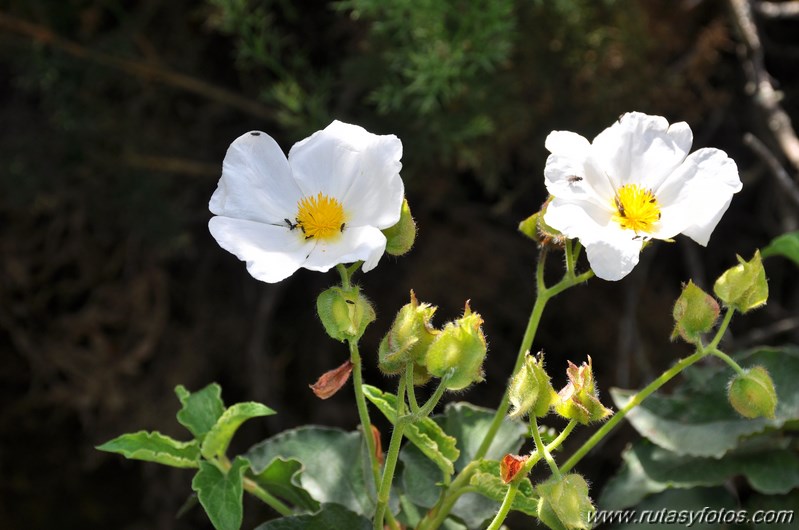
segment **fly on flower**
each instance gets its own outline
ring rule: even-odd
[[[247,270],[258,280],[273,283],[283,280],[300,268],[324,272],[338,264],[364,260],[363,270],[368,271],[376,266],[386,247],[386,236],[380,231],[399,223],[405,189],[400,177],[402,144],[396,136],[371,134],[361,127],[335,121],[326,128],[295,144],[286,157],[274,139],[264,133],[255,131],[242,135],[231,144],[224,159],[222,176],[209,203],[209,209],[214,215],[209,222],[209,230],[220,246],[247,263]]]
[[[608,280],[619,280],[628,274],[638,262],[643,243],[650,239],[668,240],[679,234],[684,234],[704,246],[730,203],[733,195],[742,187],[735,162],[720,150],[706,147],[689,154],[693,138],[690,127],[684,121],[670,125],[665,118],[634,112],[622,115],[618,121],[598,135],[592,143],[574,132],[554,131],[548,135],[545,146],[550,152],[545,169],[546,186],[553,199],[547,207],[544,219],[547,224],[570,238],[578,238],[585,247],[591,268],[598,277]]]

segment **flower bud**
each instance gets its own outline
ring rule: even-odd
[[[748,263],[738,256],[739,264],[725,271],[716,281],[714,287],[714,293],[725,305],[743,313],[759,307],[766,304],[768,296],[768,285],[760,254],[758,249]]]
[[[718,302],[691,281],[685,286],[673,309],[673,315],[675,322],[675,327],[671,337],[673,341],[678,335],[688,342],[695,344],[699,342],[702,333],[709,331],[714,325],[719,315],[719,307]]]
[[[546,416],[553,402],[557,400],[557,396],[551,384],[550,379],[543,366],[543,351],[536,357],[531,356],[528,351],[525,357],[523,365],[511,381],[509,391],[509,398],[512,409],[509,416],[515,418],[529,414],[539,417]]]
[[[744,374],[737,374],[730,382],[728,388],[728,399],[735,410],[746,418],[755,418],[759,417],[774,418],[778,400],[773,382],[767,370],[761,366],[756,366],[744,370]]]
[[[412,290],[410,296],[410,302],[401,308],[388,332],[380,343],[378,353],[379,368],[386,374],[396,374],[402,372],[408,362],[417,362],[423,360],[428,348],[439,332],[432,325],[431,320],[437,308],[426,303],[420,304]],[[419,374],[421,380],[424,374]]]
[[[417,228],[410,211],[407,199],[404,199],[402,204],[400,220],[393,226],[382,231],[387,240],[386,251],[388,254],[398,256],[405,254],[411,249],[415,240]]]
[[[433,375],[440,378],[450,375],[445,384],[449,390],[459,390],[467,387],[473,383],[483,380],[482,366],[487,350],[487,344],[481,326],[483,321],[480,315],[472,312],[467,301],[463,317],[453,322],[448,323],[430,346],[425,357],[425,364],[429,372]]]
[[[361,294],[358,287],[352,286],[351,288],[331,287],[320,294],[317,299],[317,311],[325,329],[329,336],[340,341],[348,339],[358,340],[363,334],[367,325],[375,320],[376,316],[374,310],[368,300]]]
[[[569,382],[558,394],[558,399],[554,410],[564,418],[577,421],[582,424],[587,424],[594,421],[601,421],[612,415],[612,411],[602,405],[598,398],[598,392],[596,388],[592,368],[592,362],[590,356],[587,362],[578,367],[569,361],[567,371]]]
[[[540,497],[538,507],[538,519],[552,529],[566,529],[570,530],[581,529],[587,530],[592,528],[592,515],[595,509],[588,494],[588,485],[583,477],[577,474],[569,474],[560,478],[554,477],[536,486],[536,490]]]
[[[551,227],[544,222],[544,215],[548,206],[552,199],[551,196],[542,206],[539,212],[537,212],[521,222],[518,227],[519,231],[542,246],[549,246],[562,247],[565,240],[564,236],[557,230]]]

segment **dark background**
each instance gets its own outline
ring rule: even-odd
[[[705,249],[684,238],[650,247],[631,276],[616,284],[595,279],[556,298],[547,309],[534,348],[544,348],[556,388],[564,385],[566,359],[579,363],[591,355],[601,388],[642,386],[689,349],[670,340],[672,304],[689,278],[708,290],[722,271],[784,232],[797,229],[799,209],[764,160],[742,143],[745,132],[757,136],[796,183],[797,170],[769,127],[770,115],[751,93],[746,49],[728,1],[423,1],[413,8],[367,0],[333,3],[280,0],[79,1],[5,0],[0,7],[0,528],[210,528],[197,508],[177,521],[174,516],[190,493],[190,473],[98,452],[93,447],[124,432],[146,429],[186,438],[175,419],[177,383],[195,390],[217,380],[227,401],[261,400],[279,413],[244,425],[232,449],[308,422],[354,429],[358,423],[350,386],[326,402],[315,399],[307,385],[347,358],[346,346],[327,339],[314,312],[314,298],[337,277],[302,270],[278,285],[256,282],[237,259],[218,247],[207,231],[208,207],[228,144],[247,129],[262,129],[285,148],[335,119],[357,123],[378,134],[397,134],[404,142],[403,178],[420,233],[413,251],[401,258],[384,256],[378,268],[357,278],[379,314],[362,341],[367,381],[389,388],[375,367],[376,345],[412,288],[421,300],[438,305],[437,324],[458,316],[466,299],[483,315],[490,347],[485,382],[449,398],[496,406],[532,306],[535,245],[516,231],[516,226],[543,202],[544,137],[553,129],[573,130],[591,139],[624,112],[636,110],[691,124],[696,147],[711,146],[726,150],[738,163],[744,185]],[[761,343],[796,342],[799,299],[795,268],[780,257],[765,262],[772,293],[766,308],[733,322],[726,352]],[[770,82],[784,96],[778,103],[791,116],[797,116],[798,19],[755,14]],[[618,454],[633,433],[624,426],[579,466],[598,489],[619,464]],[[251,527],[271,514],[247,498],[245,527]],[[591,431],[583,428],[571,441],[574,446]]]

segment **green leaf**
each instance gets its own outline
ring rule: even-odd
[[[783,256],[793,261],[799,267],[799,230],[781,235],[776,238],[766,247],[762,251],[762,257],[765,258],[772,256]]]
[[[452,403],[447,405],[443,413],[433,417],[446,433],[456,438],[461,449],[461,454],[455,464],[455,470],[460,471],[472,460],[493,419],[495,411],[465,403]],[[435,503],[442,488],[442,471],[429,460],[423,456],[415,446],[408,444],[401,451],[400,458],[403,463],[402,482],[405,494],[415,505],[428,509]],[[496,513],[500,503],[473,491],[461,496],[453,507],[452,514],[471,528],[477,527]],[[526,428],[522,422],[506,419],[501,425],[488,452],[487,458],[498,459],[506,454],[518,452],[525,438]]]
[[[212,383],[199,391],[192,393],[180,384],[174,389],[183,407],[177,414],[178,421],[190,431],[201,443],[206,434],[213,427],[224,412],[225,408],[221,398],[221,388],[217,383]]]
[[[121,454],[127,458],[148,461],[180,468],[197,468],[199,464],[200,453],[198,444],[196,440],[189,442],[182,442],[156,432],[138,431],[140,432],[125,434],[96,447],[99,450]]]
[[[311,497],[309,493],[300,486],[299,476],[303,468],[302,464],[298,460],[290,459],[275,458],[266,468],[253,478],[257,483],[272,494],[276,495],[305,510],[313,512],[319,510],[319,504]]]
[[[722,485],[735,476],[744,476],[755,491],[766,494],[784,494],[799,486],[799,456],[793,451],[777,445],[773,440],[761,438],[750,441],[738,450],[727,454],[723,459],[701,458],[675,454],[647,442],[638,442],[623,453],[624,464],[619,473],[607,484],[600,499],[600,504],[603,508],[620,509],[635,505],[648,495],[672,488],[687,488]]]
[[[301,463],[303,467],[295,481],[317,502],[341,504],[353,512],[363,515],[372,513],[374,509],[372,475],[366,459],[362,434],[358,432],[346,432],[336,429],[314,426],[307,426],[283,432],[252,447],[245,455],[250,462],[252,470],[259,476],[278,458],[285,460],[293,459]]]
[[[238,530],[241,526],[243,511],[242,507],[243,485],[243,475],[249,464],[247,460],[237,456],[228,472],[224,473],[212,464],[206,461],[200,462],[200,470],[195,476],[192,482],[192,489],[197,492],[199,500],[216,530]]]
[[[480,462],[478,469],[470,480],[470,485],[474,486],[484,496],[498,503],[502,502],[510,485],[504,483],[500,476],[500,462],[484,460]],[[529,479],[525,477],[520,483],[516,496],[511,507],[514,510],[520,511],[528,515],[537,516],[538,498]]]
[[[454,473],[454,462],[458,459],[460,452],[455,445],[457,441],[454,437],[448,436],[440,426],[431,418],[423,418],[414,423],[410,423],[406,426],[405,433],[406,438],[423,452],[429,458],[436,463],[443,472],[450,476]],[[396,420],[396,396],[369,385],[363,385],[365,395],[386,417],[393,424]]]
[[[791,347],[779,349],[759,349],[735,357],[743,367],[762,365],[771,373],[778,400],[774,419],[746,419],[737,414],[727,402],[726,387],[734,372],[725,364],[696,367],[685,371],[687,381],[669,397],[653,394],[626,416],[638,433],[665,449],[684,455],[719,458],[739,444],[741,439],[770,428],[781,428],[785,423],[799,419],[799,348]],[[616,389],[611,389],[611,394],[616,405],[621,409],[636,392]]]
[[[771,511],[771,518],[752,525],[754,530],[790,530],[796,528],[796,507],[799,506],[799,488],[785,495],[771,495],[767,496],[761,495],[753,495],[746,501],[746,508],[749,513],[752,514],[759,510],[764,511]]]
[[[324,504],[319,512],[309,515],[301,515],[281,518],[269,521],[259,526],[254,530],[326,530],[335,529],[358,530],[369,530],[373,527],[370,521],[338,504]]]
[[[275,411],[259,403],[253,402],[236,403],[225,411],[206,434],[201,447],[202,455],[208,459],[224,456],[233,436],[242,423],[251,418],[273,415]]]

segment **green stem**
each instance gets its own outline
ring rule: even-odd
[[[397,404],[396,417],[383,472],[382,480],[378,494],[374,523],[375,530],[383,530],[383,524],[387,508],[390,495],[390,491],[399,454],[400,447],[405,429],[408,423],[409,418],[405,417],[405,391],[407,380],[404,372],[400,377],[399,385],[397,395]]]
[[[615,414],[580,447],[561,467],[561,471],[565,473],[571,469],[601,440],[625,417],[628,412],[641,403],[644,399],[657,390],[687,367],[695,363],[705,355],[705,351],[699,350],[690,356],[680,361],[662,374],[643,389],[634,395],[626,405]]]
[[[476,459],[470,462],[458,475],[449,488],[446,494],[442,496],[436,504],[425,516],[417,526],[416,530],[430,530],[439,528],[449,514],[458,498],[470,489],[469,484],[471,478],[478,467],[480,461]]]
[[[705,351],[715,350],[720,342],[730,323],[734,313],[734,309],[728,308],[714,338],[708,346],[704,348],[704,352]]]
[[[363,392],[362,363],[357,342],[353,340],[349,340],[350,358],[353,366],[352,373],[356,404],[363,434],[366,444],[375,487],[379,484],[380,476],[380,470],[376,452],[376,446],[372,430],[371,423],[365,397]]]
[[[442,377],[434,393],[428,400],[414,415],[414,419],[420,419],[429,416],[432,411],[443,395],[447,388],[446,386],[453,372],[451,371],[443,377]]]
[[[408,402],[410,406],[411,412],[414,414],[418,414],[420,408],[417,401],[415,393],[415,388],[413,383],[414,369],[414,363],[409,361],[406,365],[406,379],[409,383],[407,385],[407,392]]]
[[[540,442],[540,433],[536,442],[537,450],[532,454],[509,486],[499,510],[486,530],[499,530],[511,508],[522,479],[528,475],[532,468],[540,459],[542,454],[551,460],[550,452],[558,448],[569,435],[577,424],[577,420],[571,420],[567,426],[549,445],[545,446]],[[538,431],[537,425],[534,425],[534,432]],[[537,423],[534,417],[530,423]],[[560,471],[555,475],[560,477]],[[553,472],[557,467],[556,465]]]
[[[342,287],[345,290],[350,288],[351,286],[350,280],[351,276],[350,271],[342,264],[338,264],[336,267],[341,279]]]
[[[707,352],[723,360],[731,367],[740,375],[745,375],[745,370],[734,360],[729,356],[723,352],[715,348]]]
[[[550,468],[554,476],[560,479],[562,475],[550,453],[544,445],[541,437],[535,416],[532,416],[530,420],[537,453],[543,456]]]
[[[243,486],[246,491],[262,501],[283,516],[289,516],[293,513],[291,508],[262,488],[250,478],[244,477],[243,482]]]

